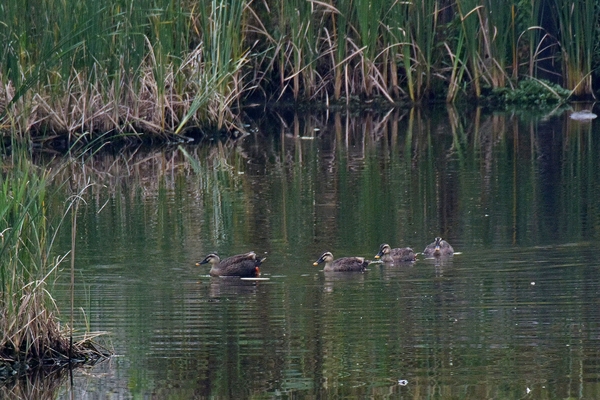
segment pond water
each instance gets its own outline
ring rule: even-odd
[[[283,115],[258,118],[249,135],[235,141],[208,141],[200,145],[183,147],[191,159],[176,147],[159,151],[102,152],[72,172],[75,178],[90,177],[92,182],[78,216],[76,306],[82,310],[92,331],[105,331],[116,356],[94,367],[76,370],[72,385],[65,383],[56,397],[84,399],[295,398],[408,398],[415,399],[600,398],[600,262],[597,256],[600,233],[600,124],[570,120],[566,114],[536,118],[445,109],[436,111],[394,111],[351,117],[336,113],[303,117]],[[340,256],[364,256],[372,260],[382,242],[422,250],[437,235],[449,241],[458,253],[450,259],[432,260],[420,256],[414,264],[394,266],[373,263],[365,273],[327,274],[311,264],[326,250]],[[194,266],[210,251],[226,256],[252,250],[266,257],[260,282],[208,277],[208,268]],[[69,310],[69,277],[61,274],[53,291],[61,309]],[[64,254],[71,246],[67,231],[58,246]]]

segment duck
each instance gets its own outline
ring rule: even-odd
[[[222,260],[220,258],[216,253],[210,253],[201,261],[195,264],[199,266],[206,264],[210,264],[211,268],[209,272],[210,276],[227,276],[250,277],[258,277],[260,274],[260,265],[264,262],[266,258],[257,258],[256,253],[252,251],[247,253],[232,256]]]
[[[362,257],[343,257],[335,260],[331,252],[325,252],[312,265],[317,266],[324,262],[325,266],[323,270],[325,272],[364,272],[369,264],[369,261]]]
[[[408,247],[404,248],[391,248],[389,244],[382,244],[379,249],[379,252],[375,255],[375,259],[379,259],[386,263],[408,262],[415,261],[416,256],[412,248]]]
[[[454,254],[453,247],[447,242],[440,237],[436,237],[434,242],[433,242],[426,247],[423,252],[424,255],[429,257],[436,256],[434,257],[443,256],[450,256]]]

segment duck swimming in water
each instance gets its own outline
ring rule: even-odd
[[[369,262],[362,257],[346,257],[335,259],[334,258],[331,252],[326,252],[319,256],[321,257],[312,264],[317,267],[320,263],[325,263],[324,272],[364,272],[368,266]]]
[[[375,259],[380,259],[385,263],[393,263],[408,262],[415,261],[416,257],[413,249],[408,247],[404,248],[392,248],[387,244],[382,244],[380,247],[379,252],[375,255]]]
[[[216,253],[210,253],[200,262],[195,265],[211,264],[211,268],[209,274],[212,276],[228,276],[251,277],[257,277],[260,275],[260,271],[259,267],[266,258],[257,258],[255,252],[251,251],[252,252],[232,256],[222,260],[220,258]]]
[[[423,252],[424,255],[429,257],[436,256],[434,257],[445,256],[450,256],[454,254],[454,251],[451,245],[440,237],[436,237],[434,242],[433,242],[426,247]]]

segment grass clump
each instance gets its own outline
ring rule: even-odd
[[[50,258],[51,251],[58,229],[53,225],[48,213],[50,173],[38,171],[23,155],[14,155],[3,163],[0,178],[0,380],[5,380],[13,376],[39,368],[63,366],[86,362],[106,354],[87,337],[73,338],[73,332],[61,326],[56,305],[49,291],[50,282],[56,275],[58,266],[65,257]]]

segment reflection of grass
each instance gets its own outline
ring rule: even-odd
[[[1,293],[0,302],[0,355],[5,363],[11,364],[19,360],[18,372],[25,371],[26,367],[42,366],[46,364],[65,365],[71,358],[77,358],[80,362],[97,353],[93,345],[88,338],[73,343],[58,323],[56,306],[48,290],[48,282],[55,275],[57,267],[64,258],[49,259],[57,231],[49,219],[47,184],[50,178],[49,173],[40,173],[23,155],[15,154],[11,163],[5,165],[1,180],[0,207],[0,229],[1,233],[0,264]]]
[[[58,393],[61,388],[66,383],[68,376],[68,370],[65,368],[58,368],[54,370],[50,367],[48,371],[43,371],[39,370],[29,371],[25,377],[17,375],[10,377],[1,376],[0,381],[0,398],[7,399],[53,399],[58,397]]]
[[[237,149],[228,143],[224,144],[220,143],[216,146],[208,149],[208,154],[204,151],[193,154],[180,146],[179,149],[191,166],[198,178],[197,190],[199,195],[206,203],[204,218],[208,221],[207,228],[212,232],[211,236],[218,241],[225,240],[240,232],[243,236],[245,231],[235,227],[241,222],[237,218],[247,206],[244,198],[250,197],[252,189],[244,183],[241,156]]]

